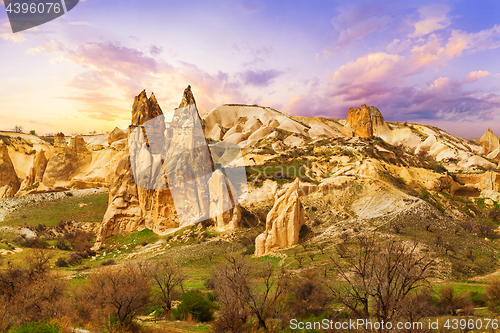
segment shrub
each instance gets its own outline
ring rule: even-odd
[[[69,265],[73,265],[79,263],[82,259],[81,255],[78,253],[71,253],[69,257],[68,262]]]
[[[115,263],[116,262],[112,259],[110,259],[101,263],[102,266],[114,265]]]
[[[55,263],[57,267],[68,267],[69,265],[65,259],[61,257],[55,262],[57,263]]]
[[[12,329],[8,332],[10,333],[62,333],[62,325],[55,322],[45,321],[43,321],[26,323],[18,327]]]
[[[486,292],[488,299],[488,306],[490,310],[491,311],[495,313],[500,313],[500,279],[495,279],[490,282],[486,290]]]
[[[245,255],[251,255],[255,253],[255,245],[249,245],[243,252],[242,254]]]
[[[214,304],[200,291],[192,290],[184,293],[180,296],[181,303],[172,311],[172,315],[174,319],[179,320],[184,320],[188,319],[191,314],[192,318],[198,321],[203,322],[211,321],[213,317]]]
[[[492,210],[491,210],[488,215],[494,222],[499,222],[500,220],[500,209],[496,208]]]

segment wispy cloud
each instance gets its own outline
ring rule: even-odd
[[[444,29],[451,25],[451,19],[448,15],[451,9],[447,4],[434,4],[425,6],[418,9],[420,20],[414,24],[414,31],[409,37],[421,37],[429,34],[435,31]]]

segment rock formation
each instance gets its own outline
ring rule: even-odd
[[[87,152],[86,143],[82,136],[78,135],[76,136],[75,136],[70,139],[70,143],[69,147],[73,150],[79,152]]]
[[[171,196],[168,190],[145,189],[137,186],[131,162],[130,150],[126,149],[124,154],[118,163],[117,168],[111,176],[108,207],[99,230],[96,244],[100,244],[106,237],[123,233],[142,229],[147,227],[156,232],[162,232],[169,228],[178,226]],[[143,90],[134,100],[132,111],[132,122],[128,130],[135,135],[132,131],[136,128],[141,129],[137,133],[142,136],[144,132],[144,123],[163,114],[153,93],[149,99]],[[146,145],[150,143],[147,136]],[[144,152],[149,154],[145,147]]]
[[[65,137],[65,136],[61,131],[60,133],[56,133],[54,136],[54,147],[60,148],[63,147],[67,147],[67,143]]]
[[[92,161],[92,157],[91,152],[87,150],[84,139],[80,136],[76,136],[70,139],[70,146],[66,145],[65,134],[59,133],[55,135],[55,140],[54,144],[56,148],[54,155],[49,158],[47,164],[43,177],[42,182],[46,190],[63,190],[69,188],[72,178],[79,173],[80,168]]]
[[[500,141],[498,137],[492,132],[490,128],[488,128],[488,131],[480,138],[480,142],[482,146],[483,150],[483,155],[486,156],[500,147]]]
[[[127,133],[126,133],[121,129],[117,127],[115,127],[115,129],[109,134],[108,139],[108,144],[110,145],[114,142],[127,138]]]
[[[222,231],[232,230],[238,227],[241,219],[241,210],[239,205],[236,205],[234,195],[235,191],[230,182],[221,170],[216,170],[213,174],[209,181],[210,203],[210,215],[217,230]]]
[[[12,188],[10,185],[6,185],[2,187],[0,187],[0,200],[13,197],[13,193]]]
[[[305,213],[299,198],[299,177],[294,182],[286,192],[277,199],[274,205],[268,214],[266,220],[266,230],[256,238],[255,245],[255,256],[261,256],[273,251],[298,244],[299,240],[299,233],[301,228],[305,222]]]
[[[348,117],[342,132],[342,136],[361,137],[368,137],[375,136],[380,137],[386,141],[390,141],[392,138],[391,130],[385,121],[381,113],[376,107],[363,105],[359,108],[350,108],[348,112]]]
[[[47,165],[48,161],[46,157],[43,149],[36,154],[33,163],[27,176],[22,182],[20,191],[28,191],[32,187],[37,187],[42,182],[43,178]]]
[[[7,146],[0,139],[0,188],[1,188],[7,185],[11,187],[12,193],[16,193],[19,189],[20,185],[20,182],[15,171],[15,169],[11,159],[9,155]]]
[[[96,247],[100,245],[106,237],[124,232],[148,228],[157,233],[161,234],[171,229],[209,219],[212,215],[217,227],[221,230],[233,229],[238,226],[241,214],[239,206],[233,207],[237,200],[232,194],[232,185],[220,170],[214,173],[214,164],[204,136],[201,122],[190,86],[185,89],[181,104],[175,111],[170,123],[165,123],[162,111],[153,94],[148,100],[145,91],[135,98],[132,110],[132,122],[129,127],[128,146],[111,180],[109,196],[109,205],[98,233]]]

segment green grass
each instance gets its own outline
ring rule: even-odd
[[[134,246],[142,244],[143,242],[152,243],[156,242],[159,238],[159,236],[149,229],[146,228],[140,231],[129,233],[125,233],[115,236],[110,237],[106,239],[106,245],[110,245],[121,246],[125,245],[130,246]],[[124,253],[127,250],[122,249]]]
[[[22,225],[34,226],[41,224],[52,226],[56,225],[61,221],[67,221],[72,220],[76,222],[101,222],[108,205],[108,194],[98,194],[92,196],[80,198],[74,197],[67,197],[61,200],[45,202],[40,204],[21,207],[15,212],[9,215],[2,224],[14,226],[24,226]],[[81,208],[79,204],[85,204]]]

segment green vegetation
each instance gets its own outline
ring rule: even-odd
[[[11,214],[3,221],[2,225],[21,226],[27,225],[30,226],[35,226],[39,224],[43,224],[48,226],[52,226],[56,225],[62,221],[66,221],[71,220],[77,222],[97,222],[101,221],[107,208],[108,202],[108,194],[97,194],[97,195],[85,197],[67,197],[63,199],[55,201],[44,202],[40,204],[29,205],[21,207]]]
[[[213,312],[215,305],[208,298],[205,294],[197,290],[191,290],[181,294],[180,299],[181,303],[172,311],[172,317],[177,320],[185,320],[190,317],[198,321],[203,322],[207,322],[213,320]]]
[[[18,327],[11,329],[8,333],[61,333],[63,326],[55,322],[47,321],[48,320],[44,320],[37,322],[29,322]]]

